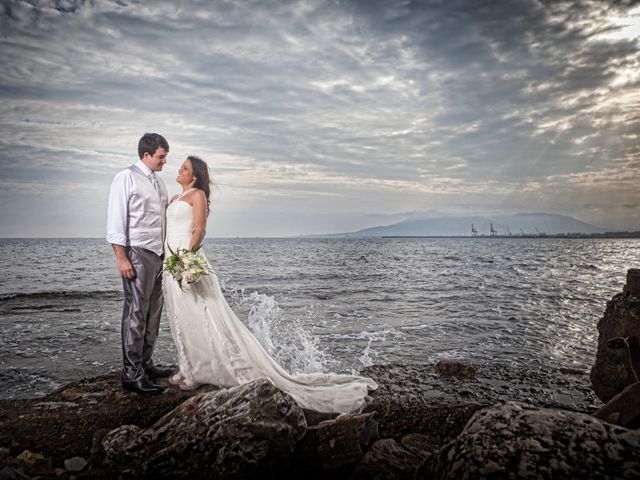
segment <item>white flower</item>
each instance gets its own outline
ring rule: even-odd
[[[197,276],[194,274],[190,272],[186,272],[183,276],[183,280],[184,280],[188,283],[192,283],[196,280]]]
[[[178,283],[181,289],[183,288],[182,282],[191,283],[197,282],[203,275],[208,275],[211,271],[206,259],[198,254],[199,249],[192,251],[180,248],[174,251],[169,248],[171,255],[165,259],[163,271],[168,271]]]

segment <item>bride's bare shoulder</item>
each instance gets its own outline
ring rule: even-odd
[[[192,200],[195,201],[200,202],[198,203],[205,202],[206,204],[206,196],[203,190],[199,189],[197,189],[190,195]]]

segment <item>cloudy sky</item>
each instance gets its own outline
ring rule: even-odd
[[[137,141],[145,131],[164,134],[172,147],[163,175],[171,193],[178,192],[174,174],[186,156],[193,153],[207,160],[217,186],[208,227],[208,236],[268,236],[348,231],[399,220],[410,214],[484,214],[542,212],[565,214],[609,229],[640,229],[640,9],[635,2],[504,0],[256,1],[2,0],[0,27],[0,236],[104,236],[108,188],[113,174],[136,160]]]

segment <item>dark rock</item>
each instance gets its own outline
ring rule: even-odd
[[[615,396],[604,406],[594,413],[593,416],[604,420],[610,423],[637,428],[640,427],[640,383],[635,383],[625,388],[621,393]]]
[[[370,418],[364,425],[364,427],[359,434],[359,441],[361,448],[365,451],[374,443],[380,439],[379,432],[379,427],[378,422]]]
[[[9,449],[7,448],[0,447],[0,465],[7,465],[11,459],[12,460],[13,460]]]
[[[602,401],[606,402],[628,386],[637,381],[629,366],[627,358],[629,354],[626,348],[617,348],[608,341],[619,338],[626,338],[640,333],[640,298],[633,296],[624,296],[619,294],[608,302],[604,315],[599,321],[597,327],[599,332],[598,345],[595,363],[591,370],[591,379],[593,390]]]
[[[111,430],[123,424],[135,424],[143,428],[151,425],[164,415],[192,396],[208,391],[218,390],[216,386],[205,386],[193,391],[182,391],[175,387],[168,389],[164,395],[146,396],[122,392],[119,371],[110,374],[87,379],[66,385],[43,398],[8,400],[0,400],[0,445],[8,446],[14,455],[26,449],[39,452],[52,459],[53,464],[62,466],[65,459],[78,455],[90,459],[94,435],[101,429]],[[96,461],[91,460],[93,464],[99,464],[101,458]],[[100,458],[104,455],[100,446]]]
[[[67,472],[76,473],[83,471],[88,465],[88,463],[85,459],[81,457],[76,456],[71,458],[64,461],[64,467]]]
[[[308,427],[312,426],[317,425],[321,422],[334,419],[340,415],[339,413],[331,412],[321,412],[302,408]]]
[[[367,447],[379,438],[377,422],[371,418],[373,414],[356,414],[354,415],[342,415],[335,419],[322,422],[318,425],[318,444],[317,449],[323,469],[333,470],[355,465],[361,458]]]
[[[625,296],[628,295],[640,297],[640,269],[628,269],[626,283],[623,289],[623,293]]]
[[[363,413],[375,413],[358,437],[363,453],[378,436],[404,442],[408,450],[417,453],[408,441],[414,433],[424,437],[414,437],[423,451],[434,451],[459,434],[474,412],[501,401],[514,400],[547,407],[554,407],[591,413],[601,405],[591,390],[587,372],[573,370],[551,369],[544,370],[502,365],[474,365],[477,374],[471,378],[442,375],[434,365],[397,363],[368,367],[361,372],[379,382],[380,388],[372,394],[374,400]],[[133,429],[131,433],[144,431],[188,399],[219,390],[214,386],[204,386],[194,391],[184,392],[172,386],[164,395],[142,396],[121,391],[119,374],[115,373],[70,384],[42,398],[0,401],[0,445],[7,447],[11,458],[26,449],[39,452],[51,459],[54,467],[61,467],[65,459],[79,455],[89,461],[91,467],[78,474],[78,478],[116,478],[122,473],[124,477],[133,478],[138,475],[138,467],[126,459],[124,468],[107,458],[101,444],[105,433],[123,425],[136,425],[141,430]],[[350,475],[349,468],[328,471],[323,469],[318,450],[318,425],[323,421],[336,418],[336,414],[325,414],[303,410],[309,427],[290,457],[291,465],[283,464],[282,468],[289,468],[293,478],[318,479],[328,475],[334,480]],[[468,397],[460,395],[463,389],[474,394]],[[122,468],[130,469],[130,474],[123,473]],[[377,433],[373,427],[377,421]]]
[[[375,443],[371,448],[364,456],[358,465],[352,477],[353,480],[384,480],[388,479],[409,480],[415,479],[419,468],[424,463],[424,458],[415,454],[397,443],[392,439],[384,439]]]
[[[136,474],[156,478],[250,478],[275,469],[285,467],[296,444],[305,433],[306,423],[302,410],[292,398],[278,389],[268,379],[260,379],[244,385],[216,392],[204,393],[188,400],[147,429],[142,429],[135,426],[123,426],[107,434],[102,441],[108,458],[122,465],[129,465]]]
[[[459,361],[451,360],[442,360],[437,363],[436,368],[440,374],[448,376],[454,376],[462,378],[471,378],[475,376],[477,372],[476,368],[472,365],[468,363]]]
[[[423,458],[427,457],[433,448],[433,445],[430,437],[422,434],[409,434],[402,437],[400,444],[405,448],[415,454]]]
[[[473,414],[477,411],[503,401],[517,401],[544,407],[559,408],[590,413],[601,403],[591,390],[588,373],[584,371],[553,369],[542,370],[496,364],[474,365],[477,374],[471,378],[442,375],[436,365],[393,363],[366,367],[361,373],[374,379],[379,385],[379,389],[372,394],[373,401],[365,408],[364,412],[375,412],[381,438],[393,438],[398,441],[405,435],[416,433],[429,438],[431,450],[436,449],[459,434]],[[474,394],[468,396],[462,395],[462,390]]]
[[[508,402],[477,412],[459,436],[429,457],[421,472],[422,478],[434,479],[455,478],[491,479],[533,478],[640,478],[640,432],[605,423],[586,414],[549,409],[542,409],[513,402]]]
[[[318,450],[319,439],[318,438],[318,426],[316,425],[307,428],[305,435],[297,444],[293,453],[291,461],[291,470],[296,473],[302,478],[315,478],[316,473],[323,471],[322,462]]]
[[[102,441],[104,436],[113,429],[101,428],[96,430],[93,437],[90,452],[90,457],[93,464],[98,464],[102,463],[105,458],[105,452],[102,446]]]
[[[4,466],[0,471],[0,480],[30,480],[30,477],[26,475],[18,470],[14,468],[9,466]]]
[[[25,450],[16,457],[16,465],[24,470],[25,473],[31,476],[38,475],[50,475],[54,473],[51,459],[39,453],[35,453],[28,450]]]

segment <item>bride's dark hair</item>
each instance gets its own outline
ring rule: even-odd
[[[196,156],[188,156],[187,159],[191,162],[192,170],[195,180],[193,187],[202,190],[205,194],[207,201],[207,213],[210,213],[210,187],[211,183],[209,175],[208,167],[205,161]]]

